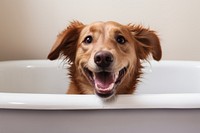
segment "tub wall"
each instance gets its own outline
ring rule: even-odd
[[[146,0],[123,0],[123,4],[120,0],[115,1],[109,0],[94,1],[90,0],[81,1],[77,0],[62,0],[58,1],[54,0],[0,0],[0,17],[1,15],[0,24],[0,60],[29,59],[45,59],[58,33],[72,20],[79,20],[85,23],[89,23],[93,21],[102,20],[114,20],[126,24],[131,22],[148,26],[157,31],[161,39],[163,50],[163,59],[175,60],[200,60],[200,53],[199,51],[200,47],[198,39],[200,32],[200,19],[199,10],[200,0],[194,0],[191,1],[187,0],[183,1],[177,0],[156,0],[152,1]]]
[[[199,110],[168,110],[163,110],[97,110],[61,111],[57,111],[21,110],[0,110],[0,119],[1,117],[0,126],[0,131],[3,133],[64,133],[83,133],[102,133],[102,131],[105,133],[153,133],[171,133],[199,133],[200,128],[199,123],[200,117]]]

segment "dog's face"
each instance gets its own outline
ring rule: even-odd
[[[124,79],[128,71],[134,69],[133,67],[136,61],[136,54],[135,50],[134,41],[128,29],[117,23],[111,22],[97,22],[87,26],[81,31],[79,40],[78,41],[78,46],[75,62],[79,69],[84,75],[88,80],[93,87],[96,93],[97,94],[102,97],[108,97],[112,95],[116,92],[116,88]]]
[[[133,80],[132,76],[138,71],[138,63],[140,59],[146,59],[151,52],[155,60],[160,60],[161,56],[161,50],[159,41],[157,36],[151,31],[140,26],[128,25],[122,25],[118,23],[109,21],[111,22],[96,22],[89,25],[84,25],[79,22],[75,22],[70,25],[64,32],[59,35],[57,40],[53,47],[51,52],[48,57],[50,59],[55,59],[59,57],[60,52],[66,56],[74,65],[77,74],[73,74],[84,84],[88,84],[87,89],[92,88],[91,92],[92,90],[98,95],[105,98],[113,96],[114,94],[123,90],[124,86]],[[123,89],[121,90],[117,88],[119,88]]]

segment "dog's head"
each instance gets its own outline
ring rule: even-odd
[[[78,73],[82,74],[85,80],[89,81],[88,83],[94,88],[94,92],[101,97],[109,97],[113,95],[117,92],[122,92],[124,86],[127,86],[131,80],[137,80],[132,78],[135,76],[137,79],[139,75],[134,75],[138,69],[138,63],[141,60],[146,60],[151,53],[155,60],[160,60],[162,55],[160,44],[160,42],[155,32],[145,28],[141,26],[131,25],[122,25],[118,23],[109,21],[110,22],[96,22],[89,25],[85,25],[77,21],[72,23],[59,35],[57,40],[52,49],[48,57],[51,60],[57,59],[61,52],[70,62],[74,64],[77,69]],[[121,90],[119,89],[121,85]]]

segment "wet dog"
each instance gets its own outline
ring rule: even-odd
[[[161,59],[162,53],[159,39],[155,32],[151,30],[140,25],[131,25],[133,24],[123,25],[113,21],[103,22],[97,22],[87,25],[77,21],[74,21],[59,35],[48,56],[48,59],[52,60],[57,59],[60,55],[64,56],[71,66],[69,68],[69,73],[71,80],[70,85],[67,92],[69,94],[94,94],[94,93],[103,98],[109,98],[117,94],[129,94],[133,93],[140,78],[142,73],[142,69],[141,60],[147,60],[149,55],[152,54],[153,58],[158,61]]]

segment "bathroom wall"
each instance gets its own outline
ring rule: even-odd
[[[70,21],[75,20],[79,20],[85,23],[90,23],[94,21],[102,21],[113,20],[125,24],[132,23],[141,24],[154,30],[156,30],[161,40],[163,51],[163,59],[172,60],[200,60],[200,45],[199,41],[200,37],[200,0],[0,0],[0,61],[4,60],[35,59],[45,59],[55,40],[58,33],[63,30]]]

